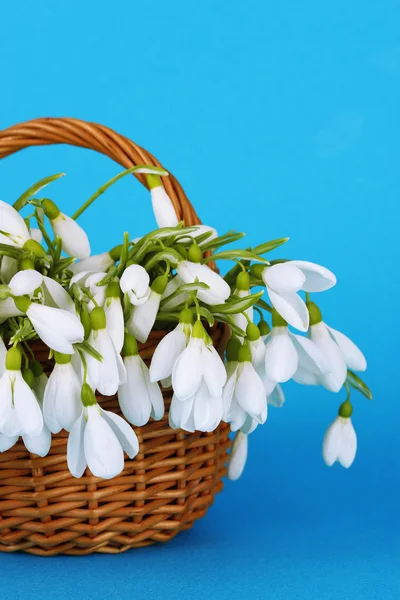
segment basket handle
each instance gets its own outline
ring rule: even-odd
[[[41,118],[21,123],[0,131],[0,159],[31,146],[36,146],[56,144],[67,144],[94,150],[108,156],[125,168],[130,168],[139,164],[144,164],[161,167],[160,163],[153,155],[124,136],[115,132],[109,128],[98,124],[72,118]],[[187,226],[195,225],[201,222],[181,186],[175,177],[171,175],[162,178],[163,184],[172,202],[179,220],[183,220]],[[148,188],[146,178],[140,174],[134,174],[139,181]]]

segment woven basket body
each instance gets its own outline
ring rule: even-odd
[[[195,521],[203,516],[221,489],[230,442],[228,425],[223,423],[212,433],[189,433],[169,428],[167,414],[160,422],[150,421],[147,425],[135,429],[140,445],[139,453],[133,461],[126,458],[123,473],[110,481],[94,477],[88,469],[82,479],[75,479],[68,470],[66,456],[67,432],[54,435],[50,453],[44,459],[30,454],[21,442],[5,453],[0,453],[0,552],[24,551],[43,556],[61,554],[84,555],[96,552],[117,553],[133,548],[168,541],[180,531],[189,529]],[[126,168],[139,164],[161,165],[153,156],[126,138],[105,127],[72,119],[38,119],[0,132],[0,159],[28,146],[64,143],[90,148],[106,154]],[[200,222],[177,180],[170,175],[163,182],[178,215],[189,226]],[[140,355],[148,363],[158,342],[167,332],[153,331],[146,343],[139,346]],[[37,341],[31,347],[47,373],[53,368],[48,358],[48,348]],[[222,353],[227,342],[227,330],[219,325],[210,332],[216,348]],[[116,397],[97,397],[104,408],[120,413]],[[164,397],[167,409],[170,402],[170,392],[165,392]],[[145,181],[139,174],[138,179],[145,185]]]

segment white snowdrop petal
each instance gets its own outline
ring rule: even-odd
[[[332,288],[336,283],[336,277],[330,270],[320,265],[307,261],[293,260],[288,264],[294,265],[301,270],[305,277],[305,280],[301,289],[308,292],[321,292]]]
[[[27,311],[27,315],[39,336],[49,347],[56,351],[67,354],[73,354],[74,350],[72,346],[73,343],[82,342],[84,338],[84,330],[79,318],[75,315],[65,310],[50,307],[34,303],[31,303]]]
[[[21,239],[21,246],[25,240],[26,241],[30,239],[30,235],[26,223],[20,214],[9,204],[0,200],[0,230],[17,237]]]
[[[106,396],[111,396],[117,393],[118,387],[120,383],[120,375],[115,348],[110,337],[105,329],[97,330],[97,335],[94,336],[95,342],[95,348],[101,355],[103,359],[98,369],[97,388],[100,393]]]
[[[78,420],[74,424],[68,439],[67,448],[67,457],[68,467],[72,475],[76,478],[81,478],[87,466],[87,463],[84,448],[84,434],[86,426],[86,420],[84,414],[82,413]]]
[[[164,188],[162,185],[151,189],[151,198],[153,210],[157,224],[159,228],[168,227],[174,227],[178,225],[179,221],[172,203],[172,202]]]
[[[195,431],[194,418],[193,419],[194,396],[182,402],[174,393],[169,410],[169,424],[172,429],[182,429],[186,431],[193,432]]]
[[[81,394],[81,383],[75,371],[70,363],[63,365],[56,365],[55,368],[60,367],[60,374],[58,378],[58,386],[56,392],[55,407],[57,418],[62,428],[67,431],[71,430],[73,425],[79,417],[82,411]]]
[[[339,331],[327,326],[328,330],[333,337],[339,347],[339,348],[348,367],[355,371],[365,371],[367,367],[367,362],[365,357],[359,348],[345,335]]]
[[[342,424],[341,435],[341,444],[338,455],[338,459],[340,463],[343,467],[348,468],[353,464],[356,455],[357,447],[357,439],[355,431],[350,418],[349,419],[338,417]]]
[[[219,355],[213,346],[209,346],[203,345],[201,353],[203,362],[203,374],[204,380],[212,396],[221,396],[223,387],[226,382],[227,376],[225,367]]]
[[[326,373],[330,372],[330,366],[326,357],[312,340],[308,338],[294,334],[290,334],[298,353],[299,361],[299,367],[310,371],[315,374]]]
[[[75,275],[82,272],[89,271],[97,271],[104,272],[115,263],[111,257],[108,252],[104,252],[104,253],[96,255],[90,256],[88,258],[78,261],[74,263],[68,267],[71,272]]]
[[[165,409],[163,396],[160,388],[157,382],[151,382],[150,377],[149,370],[146,364],[142,360],[141,365],[142,371],[146,384],[151,402],[151,417],[155,420],[160,420],[164,415]]]
[[[43,427],[43,417],[41,409],[37,400],[32,390],[19,373],[14,382],[14,408],[23,433],[27,435],[35,436],[39,434]]]
[[[37,435],[34,436],[26,435],[23,436],[23,441],[26,447],[29,452],[39,456],[44,457],[48,455],[51,445],[51,434],[48,428],[44,425],[41,432]]]
[[[43,276],[39,272],[32,269],[27,269],[18,272],[14,275],[9,284],[10,292],[15,296],[30,295],[42,284]]]
[[[245,362],[240,364],[239,363],[238,375],[235,392],[235,396],[241,407],[244,411],[253,416],[260,414],[264,409],[266,401],[266,395],[263,383],[261,379],[250,362]]]
[[[265,345],[261,337],[257,340],[249,343],[252,358],[252,362],[253,366],[257,369],[257,367],[264,364],[265,358]]]
[[[53,433],[57,433],[61,431],[62,427],[57,417],[56,406],[57,396],[59,392],[60,384],[60,371],[56,364],[49,378],[44,392],[43,403],[43,412],[44,420],[49,430]]]
[[[43,236],[41,231],[39,228],[31,227],[29,232],[32,239],[40,244],[42,242],[43,238]]]
[[[102,410],[102,415],[117,438],[122,448],[131,459],[137,455],[139,451],[139,445],[137,437],[131,426],[123,419],[119,416],[109,411]]]
[[[120,282],[120,286],[123,293],[129,293],[130,300],[133,305],[139,306],[145,303],[148,297],[150,292],[149,288],[150,278],[146,270],[140,265],[133,264],[126,268],[121,277]]]
[[[338,458],[341,446],[342,438],[342,424],[337,417],[333,422],[328,428],[324,437],[323,444],[323,458],[327,466],[332,466]]]
[[[213,271],[206,265],[191,262],[186,260],[181,260],[177,266],[177,271],[184,283],[193,283],[197,280],[208,285],[210,289],[208,290],[199,290],[197,295],[200,300],[210,305],[215,305],[224,302],[230,295],[230,288],[229,286],[222,277]]]
[[[222,399],[223,401],[223,419],[225,422],[229,422],[231,417],[232,403],[234,393],[236,385],[238,369],[238,363],[230,363],[235,366],[234,370],[232,372],[229,376],[223,389]]]
[[[164,304],[160,308],[161,311],[168,311],[172,310],[182,304],[186,302],[189,298],[189,292],[181,292],[175,297]],[[162,300],[173,294],[177,289],[185,283],[181,277],[177,274],[169,281],[165,290],[161,297]]]
[[[197,338],[192,338],[187,347],[178,358],[174,365],[172,375],[172,383],[175,394],[180,400],[185,400],[194,395],[199,388],[201,384],[203,376],[202,369],[198,367],[203,364],[201,348],[203,342]]]
[[[286,331],[276,331],[279,329],[274,327],[274,332],[270,339],[266,345],[265,364],[265,370],[266,376],[270,381],[280,383],[288,381],[295,374],[298,364],[298,356],[292,340],[289,335],[286,328],[278,328]]]
[[[299,291],[304,283],[306,278],[300,269],[295,266],[292,262],[287,262],[285,263],[279,263],[270,267],[265,268],[262,274],[263,279],[266,286],[277,293],[293,293]]]
[[[153,355],[150,367],[150,379],[154,382],[165,379],[172,374],[173,367],[177,359],[186,347],[186,336],[181,326],[179,324],[175,329],[166,335],[158,344]]]
[[[7,436],[1,433],[0,434],[0,453],[8,450],[14,446],[17,442],[19,438],[19,435],[11,436]]]
[[[322,322],[310,327],[310,335],[312,340],[318,347],[325,356],[330,366],[330,373],[319,375],[319,380],[324,387],[333,392],[338,392],[342,387],[345,381],[347,374],[347,369],[345,361],[341,353],[339,348],[332,338],[324,323]]]
[[[320,384],[319,378],[316,374],[305,368],[299,366],[293,376],[293,380],[297,383],[303,385],[310,385],[316,386]]]
[[[124,460],[123,451],[120,443],[114,432],[101,413],[99,407],[97,405],[88,407],[88,418],[84,434],[84,450],[88,466],[94,476],[106,479],[110,479],[120,474],[124,467]]]
[[[122,349],[124,341],[124,331],[125,327],[123,310],[120,299],[112,297],[107,299],[105,303],[105,311],[107,326],[107,330],[113,342],[115,348],[118,353],[120,353]]]
[[[62,239],[62,248],[68,255],[77,258],[84,259],[90,256],[90,244],[86,233],[73,219],[61,212],[51,223],[54,233]]]
[[[248,452],[248,438],[245,434],[238,430],[234,440],[229,458],[227,473],[228,478],[233,481],[238,480],[242,474],[244,470],[246,464]]]
[[[149,297],[143,305],[138,306],[134,306],[129,320],[126,325],[129,332],[138,340],[143,343],[146,342],[153,326],[157,316],[161,297],[158,293],[151,291]]]
[[[18,316],[23,316],[24,313],[17,309],[14,301],[12,298],[8,298],[0,302],[0,324],[6,320],[11,317]]]
[[[289,325],[291,325],[301,331],[307,331],[309,326],[309,313],[306,305],[297,293],[277,293],[270,289],[267,290],[272,304],[277,311]]]
[[[44,296],[46,305],[51,306],[65,310],[70,312],[75,315],[76,313],[75,304],[71,297],[65,289],[56,281],[46,276],[43,276],[42,288],[44,292]]]
[[[5,372],[0,380],[0,432],[3,432],[4,426],[8,421],[13,410],[13,403],[12,390],[10,378],[8,372]]]
[[[277,408],[281,408],[283,405],[285,401],[285,397],[282,388],[279,384],[277,384],[272,392],[268,395],[267,400],[268,404]]]
[[[129,356],[124,358],[124,362],[127,375],[127,382],[120,385],[118,391],[118,399],[122,412],[127,420],[134,425],[139,426],[145,425],[149,420],[151,412],[151,401],[150,396],[143,373],[142,366],[142,360],[139,355],[134,356]]]

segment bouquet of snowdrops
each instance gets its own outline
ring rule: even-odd
[[[337,461],[348,468],[355,458],[357,442],[352,422],[351,389],[357,389],[370,399],[371,392],[355,372],[367,369],[364,355],[348,337],[324,323],[320,309],[310,295],[330,289],[337,282],[333,273],[323,266],[302,260],[266,260],[265,255],[287,242],[287,238],[271,240],[253,248],[223,250],[224,246],[240,240],[245,234],[232,232],[219,236],[213,227],[200,226],[187,227],[177,221],[175,211],[160,179],[169,174],[161,168],[141,166],[120,173],[96,192],[72,217],[65,215],[51,199],[37,197],[41,189],[62,175],[50,176],[31,187],[12,205],[0,201],[0,452],[10,449],[21,436],[28,451],[43,457],[50,451],[51,435],[65,429],[69,434],[67,457],[72,476],[81,477],[88,466],[95,476],[111,478],[123,471],[124,451],[133,459],[140,449],[133,427],[163,418],[165,410],[161,388],[172,388],[173,394],[169,412],[170,427],[187,431],[212,431],[224,420],[236,434],[227,474],[233,479],[240,476],[247,457],[247,435],[267,420],[268,404],[279,408],[285,402],[281,385],[291,379],[303,385],[321,385],[335,393],[344,388],[347,395],[334,422],[328,428],[323,445],[323,456],[328,466]],[[133,172],[146,174],[158,229],[133,240],[126,231],[121,244],[98,255],[91,255],[88,237],[76,220],[102,192],[120,178]],[[145,343],[152,329],[170,330],[158,344],[149,368],[139,355],[137,342]],[[225,324],[231,331],[224,362],[213,346],[209,331],[216,321]],[[39,339],[47,345],[55,367],[48,378],[34,356],[29,343]],[[117,395],[124,418],[101,408],[96,399],[96,391],[106,396]],[[223,277],[208,266],[221,260],[234,262],[232,267]],[[31,212],[24,219],[19,212],[29,205]]]

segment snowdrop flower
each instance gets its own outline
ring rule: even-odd
[[[336,284],[336,278],[334,274],[324,267],[307,261],[290,261],[283,263],[279,263],[269,267],[265,267],[262,272],[262,278],[266,286],[272,304],[276,310],[286,322],[301,331],[307,331],[309,326],[309,314],[305,303],[300,297],[297,292],[301,290],[308,292],[318,292],[328,290]]]
[[[181,260],[177,265],[176,269],[178,274],[185,284],[193,283],[197,280],[209,286],[208,290],[199,289],[197,295],[198,299],[211,306],[224,303],[226,299],[231,295],[230,287],[222,277],[213,271],[206,265],[200,263],[201,257],[201,252],[200,248],[196,246],[189,249],[189,256],[192,260]],[[195,257],[196,262],[192,262]]]
[[[148,368],[138,353],[137,343],[134,337],[127,333],[125,340],[123,351],[124,358],[123,360],[127,375],[127,381],[119,386],[118,393],[118,399],[123,414],[128,421],[134,425],[139,426],[145,425],[151,417],[155,420],[160,420],[164,414],[164,400],[160,389],[157,383],[151,382]]]
[[[181,311],[179,319],[179,323],[175,329],[167,334],[158,344],[152,358],[150,369],[150,380],[153,382],[165,380],[171,377],[174,365],[177,360],[187,346],[191,335],[192,329],[193,314],[191,310],[187,308]]]
[[[75,275],[79,273],[86,272],[103,272],[107,271],[107,269],[115,264],[115,261],[112,255],[113,251],[109,252],[105,252],[97,255],[89,256],[89,257],[74,263],[67,268]]]
[[[28,268],[20,271],[16,273],[10,281],[8,286],[11,294],[15,296],[31,295],[38,287],[42,284],[43,278],[42,274],[32,268]]]
[[[243,472],[246,464],[248,452],[248,436],[240,431],[237,431],[232,447],[229,457],[228,467],[227,472],[228,479],[235,481],[239,479]]]
[[[71,218],[60,211],[55,203],[50,200],[43,201],[43,209],[50,222],[55,235],[60,237],[62,241],[62,249],[70,256],[82,259],[89,257],[90,253],[90,245],[85,231]]]
[[[210,394],[215,397],[222,397],[222,390],[226,380],[226,372],[222,361],[219,355],[213,346],[211,341],[207,335],[201,322],[197,321],[193,327],[192,336],[187,347],[183,351],[174,364],[172,374],[172,383],[175,394],[179,399],[183,401],[193,396],[199,390],[204,382]]]
[[[99,391],[103,395],[110,396],[117,393],[118,387],[120,383],[126,382],[126,371],[120,355],[115,348],[114,344],[106,327],[107,323],[104,309],[96,306],[90,314],[91,332],[88,341],[91,346],[103,357],[101,362],[97,360],[89,354],[86,355],[87,371],[87,381],[92,388]]]
[[[179,306],[183,304],[189,300],[190,296],[189,292],[183,291],[178,294],[178,295],[164,303],[163,304],[160,309],[162,311],[170,311]],[[169,281],[163,294],[162,293],[161,301],[167,298],[177,291],[179,287],[183,286],[185,282],[184,282],[182,278],[177,274]]]
[[[251,362],[251,351],[247,345],[241,345],[238,349],[235,341],[227,347],[227,361],[232,364],[229,368],[229,375],[223,391],[223,420],[230,423],[232,432],[240,429],[245,433],[250,433],[257,425],[265,422],[267,418],[267,397],[262,380],[254,368]]]
[[[7,320],[7,319],[12,317],[23,316],[23,312],[20,311],[16,306],[14,301],[11,297],[0,301],[0,324]]]
[[[49,277],[43,275],[41,288],[45,305],[65,310],[71,312],[72,314],[76,314],[75,303],[64,287],[60,283]]]
[[[248,273],[243,270],[238,276],[236,282],[236,288],[233,294],[241,298],[250,295],[250,277]],[[236,325],[244,331],[246,331],[247,323],[253,321],[253,305],[244,311],[247,315],[247,319],[244,313],[233,314],[232,317]]]
[[[0,231],[1,231],[8,235],[1,234],[1,242],[7,244],[23,247],[26,242],[31,239],[31,236],[24,220],[20,214],[12,206],[5,202],[0,200]]]
[[[67,311],[34,303],[24,296],[14,298],[15,304],[18,310],[26,314],[39,337],[40,337],[45,344],[54,350],[66,354],[74,354],[73,344],[84,341],[84,329],[78,317]]]
[[[148,299],[151,291],[150,288],[150,277],[146,270],[141,265],[133,264],[126,268],[121,277],[120,282],[120,286],[123,293],[127,294],[132,305],[137,306],[143,305]]]
[[[280,383],[285,382],[294,377],[299,368],[304,369],[319,376],[328,373],[330,369],[329,363],[324,353],[309,339],[305,337],[293,334],[289,331],[286,323],[275,309],[272,318],[273,328],[266,340],[265,365],[265,372],[266,376],[271,382]]]
[[[203,381],[199,388],[194,395],[183,401],[174,394],[171,403],[169,411],[169,424],[172,429],[181,429],[190,432],[198,431],[207,432],[213,432],[219,424],[222,418],[222,396],[212,396],[206,383]]]
[[[341,406],[339,410],[339,415],[329,427],[325,435],[323,443],[323,457],[326,464],[331,467],[337,460],[344,468],[349,468],[354,461],[357,449],[357,439],[355,431],[351,421],[352,408],[351,403],[347,400]]]
[[[71,431],[73,425],[79,417],[82,411],[81,398],[81,383],[76,373],[71,364],[71,356],[55,352],[55,366],[48,380],[44,395],[43,404],[43,413],[45,422],[49,430],[53,433],[57,433],[63,429]]]
[[[179,222],[171,200],[164,187],[159,176],[152,174],[146,175],[150,191],[153,210],[156,221],[159,228],[168,227],[175,227]]]
[[[7,352],[6,361],[6,369],[0,380],[0,432],[9,437],[22,435],[35,436],[41,434],[43,427],[43,418],[41,409],[35,395],[28,384],[24,379],[21,372],[22,353],[17,347],[13,347]]]
[[[81,397],[83,408],[82,414],[75,423],[69,436],[67,448],[67,458],[69,470],[75,478],[81,478],[87,466],[94,476],[109,480],[120,474],[124,467],[124,450],[130,458],[134,458],[139,450],[139,444],[135,433],[129,424],[119,416],[111,412],[103,410],[97,403],[93,391],[88,384],[83,384]]]
[[[165,290],[167,283],[167,275],[163,275],[156,278],[150,287],[150,293],[145,303],[137,306],[134,306],[130,317],[126,324],[127,329],[132,335],[142,343],[146,342],[156,319],[158,312],[162,295]]]
[[[327,326],[322,320],[322,315],[317,305],[312,302],[308,302],[307,306],[310,313],[310,335],[311,339],[320,351],[326,358],[330,366],[330,372],[319,374],[311,373],[305,364],[303,368],[297,375],[298,382],[313,385],[321,384],[329,390],[333,392],[338,392],[344,384],[347,374],[347,368],[357,371],[365,371],[367,367],[366,359],[357,346],[346,336],[340,332]]]
[[[105,316],[106,314],[107,329],[117,352],[120,353],[124,342],[124,328],[125,330],[123,309],[120,297],[120,288],[118,282],[112,282],[107,286],[106,293],[106,299],[104,304]]]

